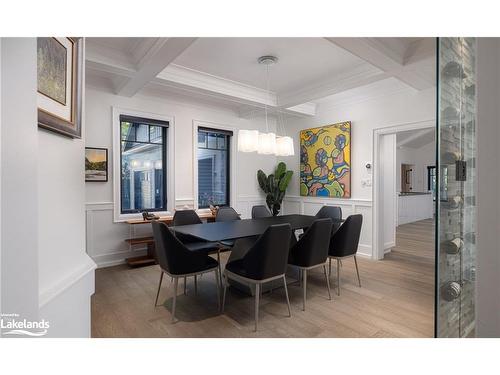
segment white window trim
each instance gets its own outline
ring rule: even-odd
[[[235,166],[237,165],[237,149],[236,145],[237,129],[231,126],[218,123],[197,120],[193,120],[193,188],[194,196],[193,203],[194,209],[200,212],[209,212],[209,209],[199,209],[198,204],[198,160],[197,156],[198,148],[198,127],[205,127],[217,130],[233,131],[233,136],[230,143],[230,177],[229,181],[230,185],[229,187],[230,191],[230,205],[234,207],[237,195],[236,172]]]
[[[174,180],[175,174],[175,152],[174,148],[175,142],[175,126],[174,117],[168,115],[138,111],[116,107],[112,107],[113,121],[112,119],[113,133],[113,148],[112,152],[113,158],[113,190],[114,222],[123,222],[131,219],[142,218],[141,213],[125,214],[121,214],[121,191],[120,187],[121,181],[120,169],[121,171],[120,160],[121,145],[120,132],[120,115],[125,115],[165,121],[169,122],[167,133],[167,211],[154,212],[155,214],[163,216],[173,214],[175,205],[175,184]]]

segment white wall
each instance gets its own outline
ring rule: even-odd
[[[61,136],[45,130],[38,130],[38,177],[39,263],[39,288],[40,316],[51,321],[50,337],[90,337],[90,297],[94,290],[94,274],[95,264],[87,255],[85,249],[85,209],[84,156],[85,115],[83,116],[82,139],[74,139]]]
[[[381,200],[380,204],[382,216],[384,218],[383,225],[383,231],[384,239],[383,244],[385,252],[396,246],[397,205],[396,188],[397,183],[396,174],[396,134],[388,134],[380,137],[379,151],[380,153],[380,182]]]
[[[86,196],[87,238],[87,252],[101,267],[123,262],[125,258],[143,254],[145,249],[131,247],[123,241],[128,237],[150,234],[151,230],[147,225],[131,228],[125,223],[113,223],[113,188],[112,115],[112,107],[174,117],[173,125],[175,136],[175,197],[167,197],[167,199],[175,199],[175,208],[193,207],[195,196],[193,170],[193,121],[209,122],[215,127],[219,125],[240,128],[253,128],[263,130],[265,126],[261,120],[254,119],[250,120],[240,118],[237,113],[224,108],[195,102],[177,101],[158,96],[139,94],[131,98],[118,96],[101,88],[87,86],[86,94],[86,128],[85,145],[89,147],[103,147],[109,149],[109,181],[105,183],[88,182],[85,184]],[[235,186],[231,186],[231,190],[235,192],[236,201],[231,203],[243,217],[250,217],[251,206],[264,203],[256,178],[257,169],[262,169],[267,173],[275,167],[277,158],[270,156],[234,152],[231,156],[235,171]],[[237,142],[237,133],[234,133],[233,142]]]
[[[14,39],[2,39],[2,72],[1,170],[2,234],[2,282],[2,313],[20,313],[20,319],[49,319],[48,336],[65,336],[88,337],[90,333],[90,296],[93,292],[93,262],[85,255],[84,217],[83,140],[72,140],[37,128],[37,81],[36,38],[18,38]]]
[[[1,296],[1,313],[18,313],[21,319],[38,319],[38,264],[37,169],[38,163],[37,156],[38,142],[36,124],[36,40],[32,38],[1,38],[1,90],[0,94],[1,106],[0,170],[1,194],[1,278],[0,282]]]
[[[412,176],[413,177],[412,186],[414,192],[424,192],[428,191],[427,186],[427,166],[431,166],[435,165],[435,153],[436,155],[435,147],[435,143],[431,142],[419,148],[397,148],[397,168],[396,170],[397,174],[396,178],[397,184],[397,191],[401,192],[401,164],[410,164],[414,166]]]
[[[287,134],[294,137],[295,143],[296,156],[281,158],[294,172],[288,195],[285,199],[285,206],[303,210],[305,212],[315,212],[319,204],[342,205],[345,216],[354,212],[363,214],[363,226],[358,253],[372,257],[372,186],[362,186],[362,180],[371,180],[371,175],[364,166],[373,160],[373,129],[388,127],[417,122],[423,122],[435,119],[435,87],[421,92],[406,91],[369,100],[336,106],[334,101],[318,106],[317,115],[312,118],[288,118],[287,123]],[[352,121],[352,152],[351,199],[328,199],[299,196],[299,130],[318,126],[336,123],[344,121]]]
[[[499,111],[500,103],[500,45],[498,39],[484,38],[478,38],[477,63],[477,196],[477,254],[476,291],[477,337],[500,337],[500,250],[499,246],[500,206],[498,195],[500,184],[500,155],[498,147],[500,140],[500,115]]]

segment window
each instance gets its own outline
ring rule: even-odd
[[[230,204],[229,200],[230,162],[230,145],[232,132],[200,127],[198,129],[198,148],[197,152],[198,172],[198,208],[208,208],[210,204],[221,206],[225,206]]]
[[[146,210],[151,211],[167,211],[166,161],[167,149],[167,130],[169,122],[165,121],[146,119],[132,116],[120,115],[120,170],[121,182],[120,186],[121,202],[121,214],[136,213]]]

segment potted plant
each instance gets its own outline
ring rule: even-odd
[[[285,162],[280,162],[276,168],[275,173],[268,176],[261,170],[258,170],[257,177],[259,185],[266,195],[266,203],[273,216],[277,216],[280,211],[282,202],[293,173],[291,170],[287,170]]]

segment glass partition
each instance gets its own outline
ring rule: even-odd
[[[475,165],[476,148],[475,137],[476,102],[475,95],[476,69],[475,65],[476,45],[476,38],[438,38],[437,84],[438,88],[437,102],[438,132],[437,153],[439,166],[436,170],[438,186],[438,222],[436,228],[437,253],[436,272],[436,337],[473,337],[475,333],[475,266],[476,262],[475,227],[476,208]]]

